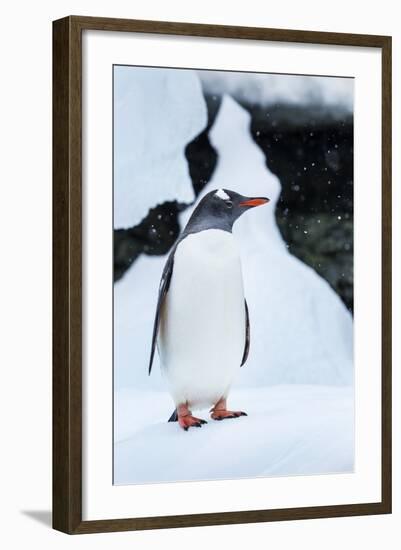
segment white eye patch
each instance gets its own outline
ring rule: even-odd
[[[218,189],[215,194],[215,196],[223,200],[229,200],[230,198],[230,196],[222,189]]]

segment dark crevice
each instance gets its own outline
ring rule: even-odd
[[[353,311],[353,117],[340,112],[326,112],[320,108],[277,105],[264,108],[259,106],[245,105],[252,117],[251,130],[253,138],[265,154],[267,167],[280,179],[282,190],[275,212],[278,226],[290,252],[318,272],[340,296],[349,310]]]

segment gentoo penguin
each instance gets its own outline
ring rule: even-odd
[[[169,421],[177,421],[184,431],[193,426],[199,427],[207,422],[192,415],[192,409],[211,407],[211,419],[218,420],[246,416],[245,412],[227,410],[227,397],[232,381],[240,366],[244,365],[248,355],[250,343],[249,313],[244,295],[240,256],[232,232],[234,222],[249,209],[267,203],[269,199],[260,197],[250,198],[226,189],[218,189],[210,192],[199,202],[181,235],[171,250],[162,274],[154,323],[149,368],[150,375],[156,344],[161,358],[161,365],[176,407]]]

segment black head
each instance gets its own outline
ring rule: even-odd
[[[250,209],[268,203],[270,199],[263,197],[248,197],[227,189],[219,189],[210,192],[204,196],[195,209],[185,229],[185,232],[193,232],[208,229],[220,229],[232,232],[233,223],[244,213]]]

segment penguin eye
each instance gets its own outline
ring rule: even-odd
[[[225,203],[228,208],[232,208],[233,206],[233,202],[229,200],[225,201]]]

